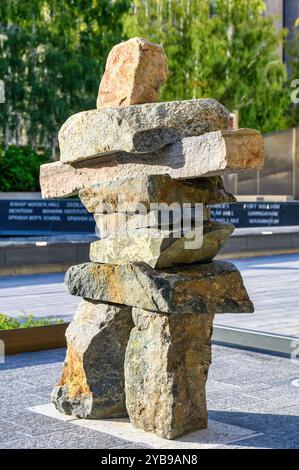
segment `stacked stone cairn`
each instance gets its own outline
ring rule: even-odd
[[[228,130],[229,112],[214,99],[198,99],[170,102],[157,102],[157,91],[167,78],[167,59],[162,48],[141,38],[133,38],[114,47],[110,53],[99,90],[97,109],[79,113],[69,118],[58,133],[62,160],[41,166],[41,184],[44,197],[63,197],[78,194],[88,211],[94,215],[101,238],[90,245],[90,262],[72,267],[66,272],[65,285],[70,293],[83,298],[67,331],[67,353],[60,381],[53,390],[52,401],[60,412],[82,418],[92,419],[129,417],[134,427],[171,439],[207,427],[205,388],[211,357],[212,324],[215,313],[247,313],[254,311],[239,272],[232,263],[212,260],[235,229],[231,224],[211,222],[208,205],[235,201],[235,197],[225,191],[221,176],[227,173],[261,168],[263,161],[263,141],[259,132],[251,129]],[[175,202],[176,210],[167,210]]]

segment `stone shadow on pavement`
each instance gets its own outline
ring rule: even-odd
[[[209,410],[209,419],[222,422],[228,424],[246,428],[258,432],[263,433],[263,435],[243,440],[239,444],[236,442],[233,447],[265,448],[282,449],[299,448],[299,416],[284,414],[282,410],[276,412],[282,414],[260,413],[256,413],[246,412]]]

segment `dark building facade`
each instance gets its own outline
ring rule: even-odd
[[[247,198],[256,195],[271,196],[272,200],[280,200],[276,197],[299,200],[299,127],[265,134],[264,136],[265,144],[265,164],[262,170],[254,171],[246,171],[239,175],[226,175],[224,178],[226,189],[240,197]],[[275,18],[275,22],[277,29],[288,28],[290,37],[296,21],[299,17],[299,0],[265,0],[267,8],[266,14]],[[288,64],[288,59],[282,47],[278,51],[281,58]]]
[[[282,1],[283,7],[283,25],[289,29],[291,29],[294,25],[297,18],[299,18],[299,0],[284,0]],[[271,3],[274,0],[270,0]]]

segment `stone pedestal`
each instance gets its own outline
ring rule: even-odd
[[[209,366],[211,362],[211,339],[213,315],[188,313],[177,315],[156,313],[134,308],[133,313],[134,327],[131,333],[126,352],[125,361],[126,400],[127,408],[131,422],[137,428],[154,433],[164,438],[171,439],[207,427],[207,415],[205,389]]]

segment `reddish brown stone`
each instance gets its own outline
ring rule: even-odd
[[[166,81],[168,72],[167,63],[167,58],[163,50],[159,45],[151,43],[144,39],[136,37],[121,43],[113,47],[108,57],[105,72],[100,84],[97,102],[97,108],[132,105],[137,104],[156,102],[159,87]]]

